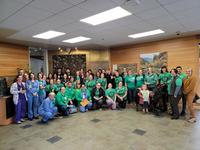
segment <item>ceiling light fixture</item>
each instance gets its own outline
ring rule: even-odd
[[[120,7],[114,7],[116,8],[110,9],[105,11],[89,17],[79,20],[82,22],[84,22],[95,26],[96,25],[97,25],[111,21],[122,18],[127,16],[132,15],[131,13],[124,9]]]
[[[65,40],[61,42],[72,43],[76,43],[85,41],[90,40],[92,39],[87,37],[81,36],[78,37],[73,38],[66,40]]]
[[[60,36],[64,35],[66,33],[60,32],[56,32],[58,31],[49,30],[51,31],[47,31],[43,33],[39,34],[33,36],[33,38],[47,39],[50,39]]]
[[[158,30],[154,30],[140,33],[129,35],[128,36],[128,37],[133,38],[140,38],[144,37],[158,34],[164,33],[166,32],[160,29],[156,29]]]

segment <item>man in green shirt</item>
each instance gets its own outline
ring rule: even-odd
[[[110,82],[108,85],[108,88],[105,93],[107,99],[106,102],[109,108],[114,109],[112,110],[116,109],[116,90],[112,88],[112,84]]]
[[[72,102],[75,98],[75,91],[72,87],[72,83],[70,82],[68,82],[65,92],[66,95],[68,100],[70,103],[70,105],[73,105],[73,102]]]
[[[133,103],[135,100],[135,89],[136,87],[135,82],[135,78],[136,76],[132,74],[132,71],[130,70],[129,69],[128,74],[125,79],[125,84],[128,89],[128,104]]]
[[[58,94],[56,96],[56,104],[58,108],[58,112],[62,114],[64,116],[68,116],[69,114],[69,107],[68,109],[69,100],[65,91],[65,87],[61,87],[60,93],[59,91]]]
[[[152,91],[154,90],[157,84],[158,80],[159,79],[157,74],[155,73],[153,73],[152,68],[148,68],[148,71],[146,75],[145,76],[145,84],[147,84],[149,90]]]
[[[65,86],[62,84],[60,79],[57,79],[57,81],[56,85],[58,89],[59,92],[61,88],[61,87]]]
[[[182,110],[180,114],[181,116],[185,116],[186,114],[186,96],[183,92],[181,97],[182,99]],[[181,66],[177,66],[176,68],[178,72],[179,78],[183,79],[182,80],[182,81],[188,76],[186,74],[182,72],[182,67]]]
[[[58,91],[59,91],[57,86],[54,84],[54,80],[52,79],[50,79],[50,83],[46,86],[46,89],[47,95],[52,92],[54,92],[56,95]]]
[[[140,69],[137,75],[136,76],[136,88],[141,88],[141,87],[144,83],[145,79],[145,75],[143,74],[143,70]]]

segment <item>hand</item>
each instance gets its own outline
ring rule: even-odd
[[[36,92],[32,94],[35,96],[39,96],[38,95]]]
[[[70,101],[70,105],[73,105],[73,103],[74,102]]]

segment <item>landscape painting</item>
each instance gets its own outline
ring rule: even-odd
[[[140,60],[141,70],[142,68],[145,72],[147,69],[147,68],[152,67],[154,72],[159,73],[160,73],[160,68],[165,65],[166,67],[167,65],[167,52],[156,52],[154,53],[140,54]]]

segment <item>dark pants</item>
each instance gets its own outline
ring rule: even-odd
[[[121,99],[117,98],[117,100],[116,100],[118,104],[118,107],[122,108],[126,108],[126,100],[124,98],[123,101]]]
[[[143,109],[148,109],[148,103],[149,102],[145,101],[143,103]]]
[[[167,106],[168,98],[167,85],[163,85],[162,88],[162,101],[163,105],[162,103],[163,107],[163,111],[167,111]]]
[[[15,105],[15,111],[16,113],[15,118],[16,123],[17,122],[24,118],[25,118],[26,108],[26,100],[24,99],[20,99],[19,98],[18,103],[19,104]]]
[[[181,95],[176,97],[175,99],[175,97],[171,95],[170,98],[170,100],[172,108],[172,112],[173,116],[178,118],[179,117],[179,113],[178,104],[181,98]]]
[[[182,112],[180,113],[185,114],[186,112],[186,95],[184,94],[183,93],[181,99],[182,97]]]
[[[128,104],[135,102],[135,89],[129,89],[128,87]]]
[[[70,115],[69,114],[69,108],[67,106],[63,105],[58,105],[57,108],[58,106],[58,111],[61,115],[66,116]]]
[[[97,109],[102,108],[103,103],[103,99],[99,99],[101,100],[96,101],[98,100],[93,100],[92,105],[93,105],[93,109]]]

